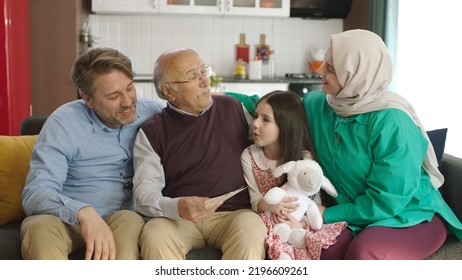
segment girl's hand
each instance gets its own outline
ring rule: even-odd
[[[290,213],[296,210],[299,206],[299,203],[293,203],[299,199],[296,197],[284,197],[282,201],[277,204],[272,205],[265,202],[263,198],[258,202],[257,208],[259,212],[263,212],[268,211],[272,213],[272,215],[277,215],[282,217],[285,216],[281,213],[284,211],[288,213]]]
[[[273,224],[282,223],[288,224],[290,228],[294,229],[295,228],[299,228],[306,229],[308,226],[304,218],[302,221],[300,221],[296,220],[290,213],[283,212],[283,216],[281,217],[282,216],[273,215],[274,219],[272,219]]]
[[[294,202],[298,200],[298,198],[296,197],[284,197],[282,201],[275,205],[268,205],[269,211],[274,215],[281,216],[279,217],[283,217],[286,215],[283,213],[291,213],[295,211],[299,206],[299,204]]]

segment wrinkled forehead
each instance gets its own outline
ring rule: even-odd
[[[195,51],[191,50],[180,50],[173,53],[166,57],[165,64],[168,72],[175,72],[184,75],[198,71],[200,67],[204,66],[204,63],[200,57]]]

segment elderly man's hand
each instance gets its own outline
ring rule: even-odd
[[[206,201],[210,198],[204,197],[191,196],[193,197],[181,197],[178,203],[178,208],[180,217],[195,223],[203,221],[210,217],[223,202],[222,200]]]

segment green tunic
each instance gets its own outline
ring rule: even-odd
[[[326,224],[345,220],[356,234],[363,228],[371,226],[405,227],[431,220],[436,212],[447,222],[449,232],[462,240],[462,224],[443,199],[439,191],[433,187],[428,176],[422,167],[428,143],[418,127],[406,113],[397,109],[388,109],[352,116],[345,118],[337,115],[327,103],[325,94],[320,91],[308,93],[303,99],[312,139],[317,157],[326,177],[330,179],[339,194],[336,200],[338,205],[327,208],[323,214]]]

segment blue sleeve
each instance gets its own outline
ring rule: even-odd
[[[34,147],[31,158],[30,167],[22,197],[23,208],[27,216],[39,214],[50,214],[59,218],[64,222],[71,224],[77,223],[77,212],[83,207],[88,205],[82,202],[77,201],[61,194],[67,175],[69,162],[71,158],[73,140],[59,119],[50,116],[44,126]]]

